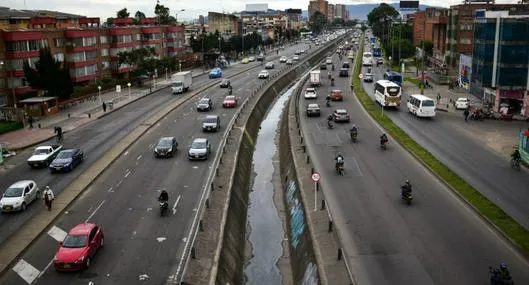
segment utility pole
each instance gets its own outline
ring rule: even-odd
[[[425,72],[425,63],[424,59],[426,54],[425,52],[424,45],[425,37],[426,19],[426,15],[424,16],[423,29],[423,34],[421,46],[422,52],[421,51],[422,61],[422,72],[421,79],[422,83],[421,88],[421,94],[423,94],[424,96],[425,80],[424,74]]]

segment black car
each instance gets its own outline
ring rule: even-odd
[[[257,56],[256,61],[264,61],[265,59],[266,58],[262,55],[258,55],[260,56]]]
[[[229,88],[227,87],[231,86],[231,84],[230,80],[226,79],[223,79],[220,84],[220,88]]]
[[[76,149],[68,149],[60,151],[53,161],[50,163],[49,168],[51,172],[67,171],[71,171],[79,164],[83,161],[84,157],[84,153],[80,149],[74,148]]]
[[[348,71],[348,69],[346,68],[341,68],[339,72],[339,77],[347,77],[349,76]]]
[[[211,99],[209,98],[201,98],[197,105],[197,111],[209,111],[213,109],[213,104]]]
[[[350,66],[349,62],[343,62],[342,67],[343,68],[350,68]]]
[[[154,156],[158,158],[159,157],[170,157],[174,156],[177,151],[178,144],[175,138],[173,137],[162,137],[158,142],[155,148],[154,149]]]
[[[327,66],[325,62],[324,62],[320,64],[320,70],[327,70]]]

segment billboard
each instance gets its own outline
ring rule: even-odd
[[[462,54],[460,54],[459,65],[459,69],[458,80],[459,86],[467,90],[471,89],[470,88],[470,84],[472,69],[472,57]]]
[[[302,9],[287,9],[284,11],[288,14],[302,14]]]
[[[245,11],[250,12],[267,12],[268,10],[268,5],[267,3],[263,3],[261,4],[246,4],[245,9]]]
[[[419,1],[400,1],[399,8],[401,10],[417,10],[419,7]]]

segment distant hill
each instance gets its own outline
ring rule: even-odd
[[[367,20],[367,15],[375,8],[379,6],[379,4],[354,4],[352,5],[346,5],[347,10],[348,9],[350,16],[350,18],[354,19],[363,20]],[[302,13],[302,17],[308,18],[308,10],[303,10]],[[400,8],[399,7],[399,3],[394,3],[389,5],[393,6],[396,9]],[[431,6],[425,5],[421,5],[418,7],[422,10]],[[413,13],[412,11],[410,12],[403,12],[403,14],[405,14]]]

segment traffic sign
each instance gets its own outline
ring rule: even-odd
[[[315,172],[316,173],[313,173],[311,177],[314,182],[318,182],[320,179],[321,178],[319,173]]]
[[[359,79],[363,79],[363,74],[359,73],[361,74],[358,75]]]

